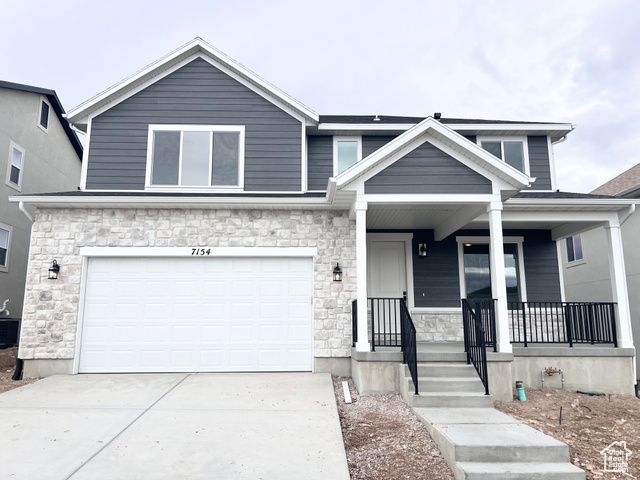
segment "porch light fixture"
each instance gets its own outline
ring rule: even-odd
[[[420,245],[419,243],[418,253],[420,257],[426,257],[427,255],[427,246],[425,243],[421,243]]]
[[[54,259],[51,266],[48,270],[48,279],[57,280],[60,268],[56,260]]]
[[[343,274],[341,268],[339,267],[339,263],[337,263],[336,266],[333,271],[333,281],[336,282],[341,282],[342,280]]]

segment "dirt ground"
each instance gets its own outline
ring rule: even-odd
[[[600,479],[607,480],[640,477],[640,399],[633,396],[613,395],[604,397],[600,396],[589,396],[572,392],[553,389],[537,390],[525,389],[526,402],[495,402],[496,408],[553,437],[569,445],[570,457],[573,463],[587,472],[587,480]],[[603,456],[599,452],[616,441],[626,441],[626,446],[632,453],[629,459],[629,475],[604,471]],[[562,406],[562,422],[560,425],[560,410]]]
[[[15,388],[35,382],[38,379],[32,379],[13,381],[12,377],[15,371],[17,350],[17,347],[12,348],[0,349],[0,393],[8,391]]]
[[[333,377],[335,393],[342,429],[351,479],[383,480],[400,479],[443,480],[454,479],[453,474],[441,455],[440,451],[423,424],[416,418],[412,410],[404,401],[399,394],[391,395],[359,396],[351,378]],[[348,381],[353,404],[345,404],[342,385],[342,381]]]

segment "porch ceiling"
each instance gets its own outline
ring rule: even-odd
[[[367,229],[434,229],[452,216],[456,215],[465,206],[459,205],[371,205],[367,212]]]

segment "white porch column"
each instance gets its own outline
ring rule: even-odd
[[[366,352],[370,351],[370,344],[368,341],[367,288],[367,252],[366,229],[366,220],[367,202],[356,202],[354,209],[356,213],[356,257],[357,279],[357,317],[358,339],[356,343],[356,351]]]
[[[495,314],[496,318],[496,344],[498,352],[512,352],[512,347],[510,341],[508,315],[505,271],[503,237],[501,214],[502,208],[502,202],[491,202],[487,209],[489,218],[490,242],[490,266],[492,295],[497,301]]]
[[[607,234],[610,272],[612,287],[613,301],[617,303],[616,324],[618,347],[623,348],[633,347],[633,342],[630,311],[626,277],[626,271],[624,262],[623,245],[621,232],[619,223],[610,221],[605,227],[605,231]]]

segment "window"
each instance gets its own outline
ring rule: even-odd
[[[0,223],[0,271],[4,272],[8,272],[9,254],[9,249],[11,240],[12,228],[6,224]]]
[[[13,142],[10,142],[9,157],[6,184],[19,191],[21,191],[24,166],[24,160],[25,150]]]
[[[39,120],[39,124],[45,131],[48,129],[49,115],[50,107],[48,103],[46,101],[42,100],[41,102],[41,106]]]
[[[150,128],[147,181],[147,186],[168,186],[225,188],[234,187],[239,188],[243,187],[244,154],[244,126],[197,126],[153,125]]]
[[[583,260],[583,252],[581,239],[581,235],[578,234],[567,238],[566,237],[567,258],[568,263]]]
[[[348,169],[362,159],[362,150],[361,137],[334,137],[334,176],[336,176]]]
[[[515,137],[502,139],[498,138],[485,137],[477,139],[482,148],[521,172],[529,175],[529,164],[526,138]]]

